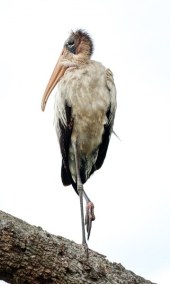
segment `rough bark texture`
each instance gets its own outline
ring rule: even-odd
[[[25,222],[1,211],[0,212],[0,279],[9,283],[22,284],[30,283],[35,284],[41,283],[52,284],[52,283],[63,284],[70,283],[75,284],[79,283],[114,284],[153,284],[152,282],[148,281],[143,278],[136,275],[132,272],[125,269],[121,264],[111,263],[103,256],[89,249],[89,255],[88,259],[82,246],[68,240],[62,237],[52,235],[38,227],[32,226]]]

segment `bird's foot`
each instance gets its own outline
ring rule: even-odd
[[[86,207],[86,211],[85,222],[87,233],[87,239],[89,239],[92,226],[92,221],[96,220],[95,219],[94,210],[94,205],[90,200],[88,203],[87,201]]]
[[[85,252],[87,259],[89,256],[89,251],[88,246],[86,242],[83,242],[82,245]]]

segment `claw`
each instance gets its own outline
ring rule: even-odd
[[[94,204],[91,202],[87,202],[86,209],[85,223],[86,227],[87,235],[87,239],[89,239],[92,226],[92,221],[96,220],[95,219],[94,210]]]

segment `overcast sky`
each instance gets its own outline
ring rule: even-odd
[[[40,226],[51,233],[63,236],[81,244],[81,230],[78,198],[71,187],[63,187],[60,177],[61,158],[53,123],[54,92],[47,103],[45,114],[41,112],[41,99],[47,82],[67,37],[71,29],[82,28],[87,30],[94,40],[95,49],[93,59],[101,62],[113,71],[117,90],[118,105],[115,122],[115,130],[121,139],[121,143],[116,137],[112,137],[105,163],[101,170],[95,173],[84,186],[95,205],[96,220],[93,224],[89,247],[107,256],[110,261],[119,262],[127,268],[152,281],[161,284],[169,284],[170,274],[170,116],[170,6],[169,0],[92,0],[73,1],[41,0],[6,0],[0,2],[0,136],[0,189],[1,193],[0,209],[20,218],[34,225]]]

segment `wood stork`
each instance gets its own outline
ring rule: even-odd
[[[113,126],[116,109],[116,90],[112,73],[110,69],[106,69],[101,63],[90,59],[93,52],[93,43],[91,38],[88,33],[82,30],[78,30],[71,33],[69,37],[64,44],[63,49],[45,90],[42,100],[42,110],[44,111],[49,96],[56,85],[58,84],[58,88],[55,100],[55,107],[54,122],[60,146],[62,156],[61,177],[64,186],[72,185],[80,199],[82,230],[82,244],[87,247],[85,232],[85,224],[87,232],[87,239],[89,239],[92,223],[95,218],[94,213],[94,206],[88,197],[84,190],[83,185],[93,173],[101,167],[104,161],[107,151],[111,135],[113,131]],[[84,221],[83,202],[83,196],[86,201],[86,215]]]

